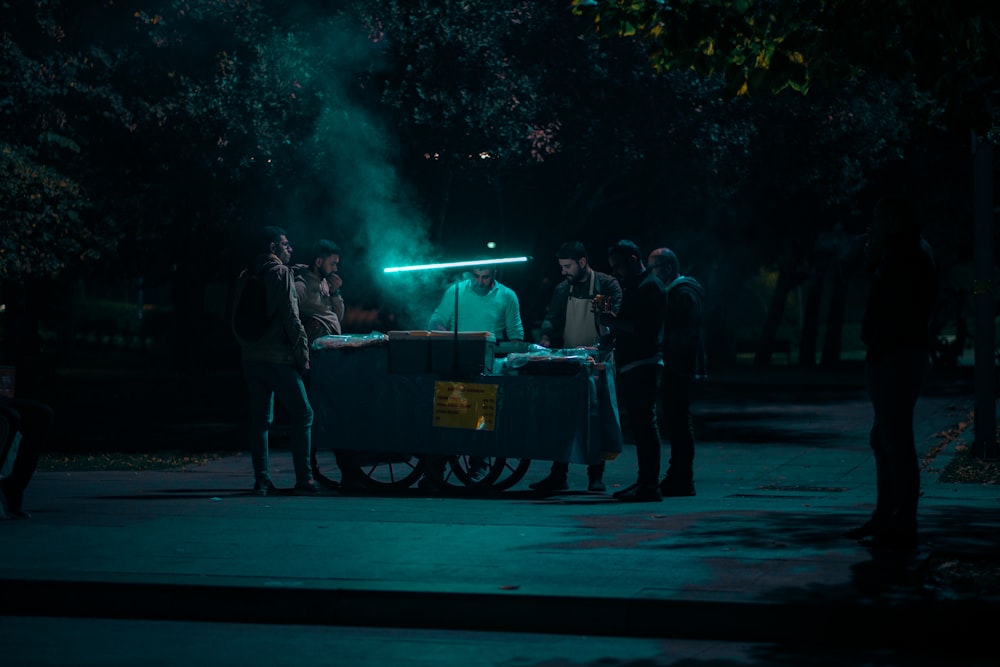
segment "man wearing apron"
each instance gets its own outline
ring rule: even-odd
[[[598,307],[617,313],[622,301],[622,290],[617,280],[610,275],[592,270],[585,245],[578,241],[569,241],[561,246],[556,256],[565,280],[556,286],[541,327],[540,342],[542,346],[557,349],[600,346],[601,360],[607,364],[608,381],[613,382],[612,353],[608,331],[601,328],[594,310]],[[568,462],[554,462],[547,477],[528,486],[534,490],[552,492],[568,490]],[[603,478],[605,463],[601,462],[588,466],[588,492],[604,492],[606,488]]]

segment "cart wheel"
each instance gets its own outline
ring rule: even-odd
[[[500,491],[511,487],[524,476],[530,464],[530,460],[524,459],[508,459],[500,457],[472,457],[467,455],[451,456],[449,460],[451,474],[445,476],[445,486],[450,486],[457,489],[466,488],[474,490],[483,490]],[[478,481],[473,481],[471,474],[472,464],[476,458],[483,460],[487,467],[487,473]]]
[[[419,456],[410,455],[408,459],[403,456],[391,457],[384,460],[368,460],[359,462],[355,470],[356,476],[368,486],[374,488],[404,488],[412,486],[422,475]]]
[[[492,488],[496,491],[501,491],[509,489],[517,484],[525,475],[530,467],[531,459],[523,459],[509,458],[507,459],[497,459],[497,461],[502,467],[499,474],[493,483]]]

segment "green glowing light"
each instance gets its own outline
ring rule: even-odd
[[[515,257],[495,259],[484,259],[430,264],[390,267],[384,268],[384,273],[392,273],[410,271],[417,271],[461,267],[471,267],[522,262],[526,262],[530,259],[525,256],[520,257]]]

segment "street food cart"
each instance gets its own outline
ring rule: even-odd
[[[523,477],[533,459],[588,464],[615,457],[623,445],[610,364],[601,363],[593,347],[554,351],[524,343],[497,343],[491,334],[480,332],[449,333],[410,331],[348,336],[326,336],[313,342],[309,394],[314,409],[313,446],[348,452],[370,486],[409,487],[422,476],[425,461],[448,459],[441,485],[456,489],[497,491],[512,487]],[[484,458],[489,468],[485,477],[474,482],[469,474],[470,458]]]

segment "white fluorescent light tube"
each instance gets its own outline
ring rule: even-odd
[[[410,271],[417,271],[458,267],[481,266],[500,264],[525,262],[530,259],[525,256],[520,257],[515,257],[495,259],[484,259],[430,264],[390,267],[384,268],[384,273],[392,273]]]

